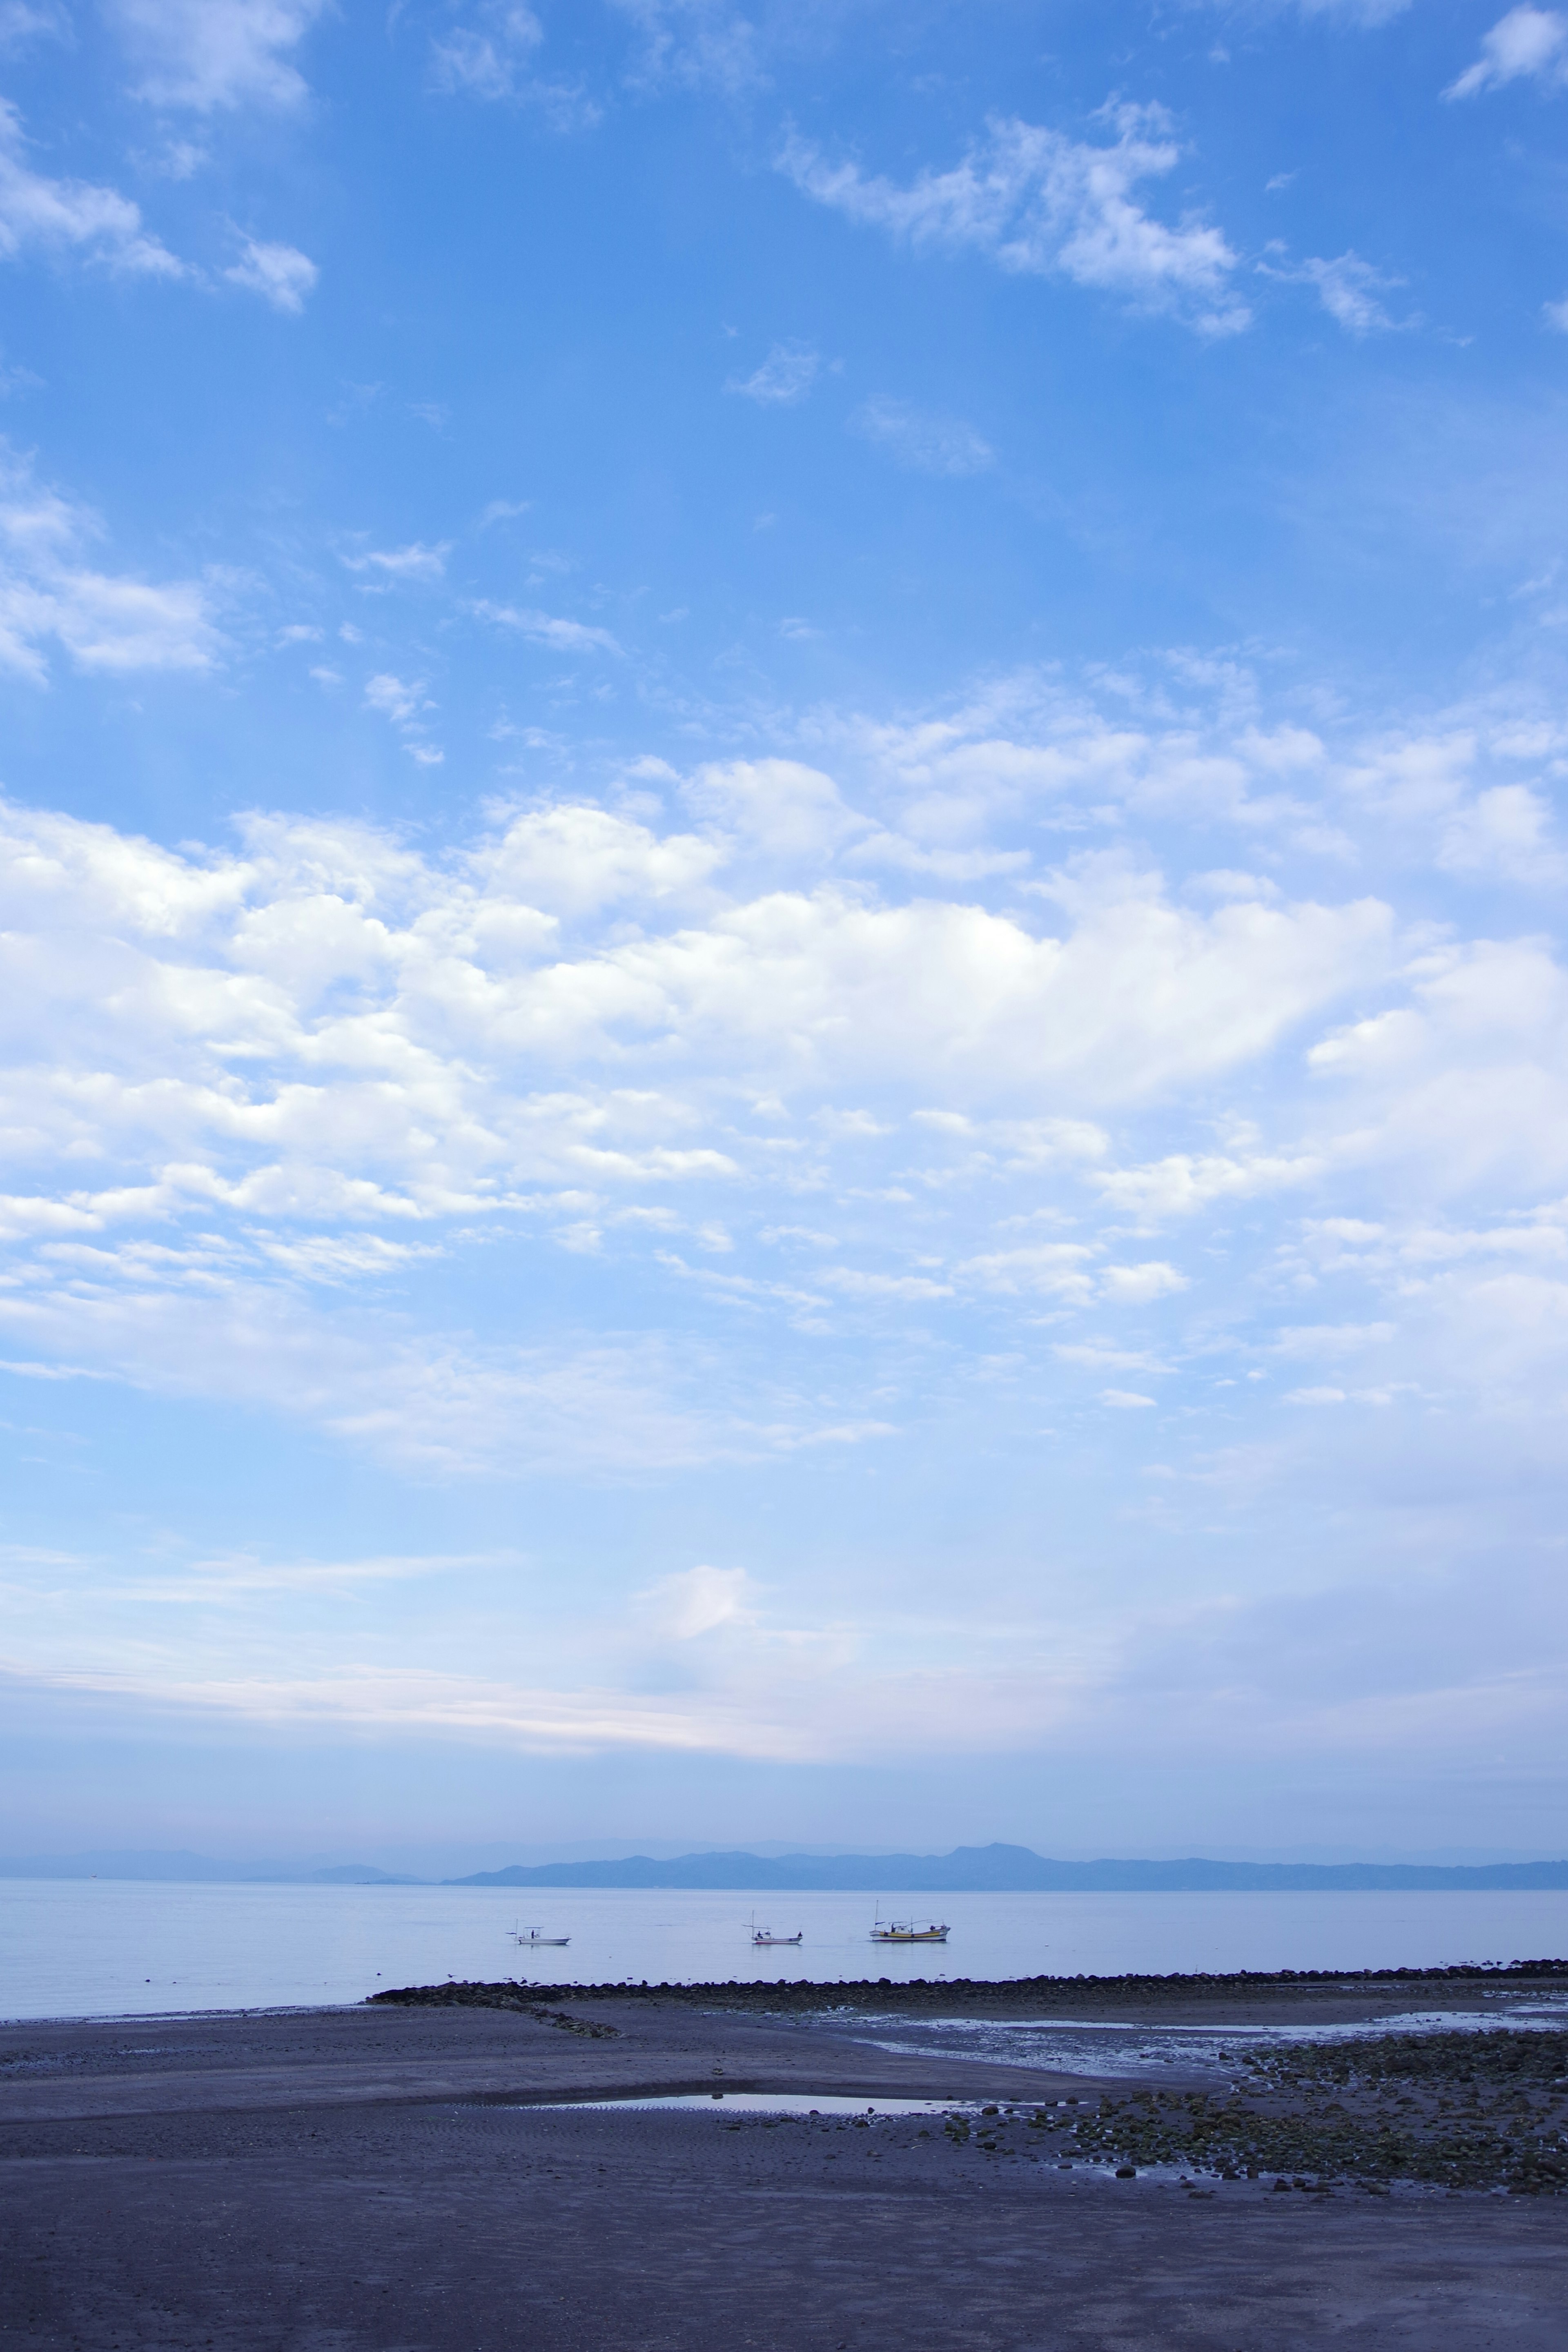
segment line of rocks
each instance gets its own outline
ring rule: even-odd
[[[938,2014],[1005,2012],[1068,1995],[1078,2001],[1160,2003],[1220,1996],[1244,1997],[1341,1990],[1375,1994],[1382,1990],[1446,1995],[1470,1990],[1489,1995],[1512,1988],[1542,1989],[1554,1981],[1568,1992],[1568,1959],[1555,1958],[1500,1965],[1473,1964],[1435,1969],[1401,1968],[1356,1971],[1301,1970],[1027,1977],[1004,1980],[955,1979],[758,1981],[731,1979],[698,1984],[639,1982],[585,1984],[539,1983],[518,1979],[391,1989],[369,1996],[371,2002],[392,2005],[525,2008],[547,1992],[556,2000],[681,2001],[707,2009],[731,2008],[771,2013],[862,2009]]]
[[[1144,2091],[1124,2100],[1107,2097],[1068,2126],[1079,2151],[1134,2166],[1161,2165],[1231,2179],[1275,2174],[1278,2185],[1318,2189],[1350,2183],[1380,2189],[1398,2179],[1453,2189],[1504,2189],[1521,2194],[1568,2193],[1568,2035],[1559,2030],[1382,2036],[1331,2044],[1291,2044],[1244,2058],[1251,2080],[1221,2095]]]

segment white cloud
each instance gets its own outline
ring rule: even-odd
[[[432,75],[438,88],[489,100],[514,97],[529,60],[543,41],[543,28],[531,7],[505,4],[482,9],[476,23],[453,26],[434,39],[431,46]]]
[[[1530,786],[1515,784],[1491,787],[1456,812],[1443,828],[1437,854],[1437,864],[1450,873],[1486,876],[1533,887],[1555,888],[1568,874],[1568,856],[1554,836],[1553,812],[1545,799]]]
[[[1273,1345],[1279,1353],[1291,1358],[1324,1357],[1334,1360],[1384,1345],[1395,1338],[1395,1326],[1387,1321],[1363,1325],[1321,1325],[1289,1327],[1279,1332]]]
[[[532,68],[544,39],[544,28],[531,8],[517,0],[482,0],[465,21],[452,25],[431,40],[430,79],[437,90],[489,103],[515,102],[531,106],[559,131],[586,130],[600,121],[601,110],[578,83],[545,77]]]
[[[789,405],[797,404],[807,397],[821,366],[820,355],[807,345],[788,341],[774,344],[763,362],[749,377],[730,379],[725,385],[726,392],[740,394],[762,405]]]
[[[62,8],[31,5],[29,0],[0,0],[0,53],[10,54],[36,39],[49,38],[68,41],[72,33],[69,20]]]
[[[641,47],[628,76],[634,86],[652,90],[669,86],[714,89],[731,98],[765,85],[761,37],[755,26],[725,0],[612,0],[612,5],[633,22],[642,37]]]
[[[1247,1155],[1176,1153],[1142,1166],[1100,1172],[1095,1179],[1111,1206],[1149,1224],[1196,1213],[1223,1199],[1256,1197],[1306,1183],[1323,1171],[1322,1159],[1308,1154],[1287,1155],[1255,1153]]]
[[[1363,27],[1374,28],[1391,21],[1406,11],[1412,0],[1277,0],[1277,5],[1285,7],[1295,5],[1303,16],[1341,17]]]
[[[0,446],[0,664],[42,683],[48,674],[45,649],[51,641],[62,646],[79,669],[108,673],[208,668],[216,659],[220,642],[205,585],[191,580],[155,583],[92,568],[84,559],[86,548],[102,533],[97,517],[37,482],[27,465]]]
[[[0,99],[0,257],[11,258],[31,248],[57,256],[67,254],[134,275],[176,278],[187,275],[184,265],[143,226],[139,206],[114,190],[77,180],[51,180],[33,172],[27,163],[20,118],[14,104]]]
[[[421,713],[434,707],[427,697],[423,681],[405,682],[391,673],[373,676],[367,684],[364,697],[367,707],[384,714],[397,725],[406,725]]]
[[[404,548],[343,555],[341,560],[349,571],[391,583],[435,584],[444,577],[447,545],[429,546],[416,541]]]
[[[1234,776],[1215,799],[1210,741],[1194,704],[1157,734],[1126,680],[1104,721],[1053,684],[1042,699],[994,680],[963,709],[881,725],[818,709],[794,731],[816,755],[631,765],[626,808],[575,796],[492,812],[478,835],[428,849],[372,824],[258,815],[228,850],[176,852],[75,819],[10,810],[0,823],[0,1131],[19,1139],[0,1211],[8,1360],[46,1358],[193,1394],[206,1381],[393,1456],[414,1428],[419,1462],[500,1467],[535,1377],[504,1345],[431,1328],[427,1298],[398,1330],[353,1319],[400,1307],[429,1251],[455,1260],[510,1229],[595,1252],[607,1275],[636,1255],[730,1321],[888,1345],[903,1322],[932,1348],[1029,1347],[1065,1368],[1089,1318],[1134,1324],[1099,1377],[1139,1377],[1144,1318],[1159,1313],[1172,1382],[1191,1380],[1192,1339],[1277,1364],[1273,1331],[1394,1324],[1385,1383],[1469,1381],[1464,1331],[1503,1363],[1498,1273],[1561,1274],[1568,1222],[1538,1210],[1568,1192],[1568,978],[1542,943],[1405,940],[1386,904],[1299,897],[1282,859],[1265,895],[1242,866],[1212,866],[1216,824],[1257,824]],[[1542,855],[1529,801],[1489,804],[1468,780],[1489,738],[1456,723],[1342,757],[1335,731],[1292,747],[1225,680],[1219,737],[1243,779],[1338,794],[1363,829],[1413,824],[1429,845],[1463,820],[1525,865]],[[1178,890],[1126,852],[952,882],[854,863],[874,828],[913,844],[1022,822],[1114,799],[1123,814],[1196,808],[1199,892]],[[892,1399],[719,1392],[698,1367],[672,1426],[645,1420],[641,1370],[624,1379],[598,1459],[711,1458],[837,1441],[904,1418]],[[433,756],[431,692],[415,669],[385,667],[363,690],[416,757]],[[300,1382],[299,1318],[322,1283],[341,1302],[342,1370]],[[34,488],[14,543],[56,562],[78,521]],[[785,1228],[824,1235],[832,1273],[756,1256]],[[1480,1189],[1493,1213],[1447,1226],[1444,1203]],[[1385,1210],[1393,1196],[1432,1208],[1397,1241]],[[1510,718],[1511,757],[1552,755]],[[1470,756],[1405,756],[1469,735]],[[1421,1338],[1441,1308],[1453,1335]]]
[[[987,469],[994,462],[994,451],[973,428],[961,420],[923,412],[903,402],[878,395],[865,403],[851,420],[852,427],[908,469],[952,478],[966,478]]]
[[[597,626],[554,616],[535,609],[520,608],[481,601],[472,606],[474,613],[496,625],[514,631],[530,642],[555,651],[569,653],[605,652],[619,655],[621,648],[611,632]]]
[[[305,299],[314,289],[320,275],[317,266],[299,250],[285,244],[246,239],[241,259],[224,273],[227,279],[262,296],[274,309],[296,315],[302,310]]]
[[[517,906],[547,910],[549,917],[578,918],[628,903],[656,906],[688,896],[708,879],[722,856],[715,845],[689,835],[656,835],[645,826],[597,808],[567,804],[514,816],[500,837],[474,854],[472,870],[496,911]],[[533,946],[554,941],[553,925],[536,923],[527,936]]]
[[[1135,193],[1142,182],[1170,174],[1182,154],[1163,109],[1118,105],[1105,111],[1116,137],[1108,144],[1083,142],[1016,119],[993,119],[985,140],[949,173],[922,172],[909,186],[865,174],[852,163],[832,164],[797,136],[786,142],[779,165],[805,194],[858,222],[879,227],[919,248],[975,249],[1013,273],[1064,276],[1077,283],[1117,294],[1137,309],[1172,312],[1207,333],[1228,333],[1246,326],[1249,314],[1230,285],[1237,257],[1219,230],[1189,217],[1172,227],[1145,213]]]
[[[254,102],[289,109],[307,96],[305,81],[289,58],[322,9],[325,0],[108,0],[109,12],[143,68],[138,94],[154,105],[209,111]]]
[[[1384,275],[1351,250],[1332,259],[1309,258],[1295,274],[1316,288],[1324,310],[1348,332],[1360,337],[1373,331],[1389,331],[1395,325],[1379,298],[1403,282]]]
[[[1165,1261],[1151,1261],[1131,1265],[1112,1265],[1104,1269],[1100,1278],[1103,1295],[1111,1301],[1139,1306],[1180,1294],[1189,1287],[1188,1278]]]
[[[1153,1398],[1139,1392],[1114,1388],[1109,1388],[1101,1392],[1100,1402],[1108,1407],[1118,1410],[1153,1409],[1158,1402]]]
[[[867,830],[867,821],[847,806],[833,778],[819,770],[788,759],[714,762],[699,769],[681,789],[689,806],[710,823],[739,836],[747,846],[775,859],[825,856],[847,840]]]
[[[662,1629],[677,1641],[689,1642],[726,1625],[752,1622],[755,1613],[747,1607],[748,1579],[744,1570],[702,1565],[665,1577],[640,1597]]]
[[[432,766],[443,763],[444,752],[427,740],[426,714],[437,709],[423,679],[408,681],[393,673],[378,673],[366,681],[363,699],[366,708],[386,717],[403,734],[405,750],[419,764]]]
[[[957,1271],[966,1280],[984,1289],[1012,1295],[1033,1295],[1087,1303],[1094,1297],[1095,1285],[1091,1264],[1095,1253],[1092,1246],[1079,1242],[1034,1244],[994,1252],[967,1260]]]
[[[1568,19],[1557,12],[1525,5],[1511,9],[1483,37],[1480,56],[1443,94],[1449,100],[1465,99],[1522,78],[1537,79],[1552,88],[1568,81]]]
[[[918,1302],[952,1297],[954,1286],[921,1275],[894,1275],[833,1265],[820,1270],[814,1278],[819,1285],[867,1301]]]
[[[509,500],[497,499],[489,502],[479,515],[478,528],[483,531],[498,522],[518,519],[531,511],[532,504],[531,500]]]

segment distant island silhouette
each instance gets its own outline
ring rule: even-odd
[[[837,1892],[881,1895],[1034,1892],[1066,1893],[1412,1891],[1568,1891],[1568,1859],[1467,1865],[1380,1863],[1308,1864],[1219,1861],[1199,1857],[1162,1861],[1131,1859],[1054,1860],[1017,1843],[957,1847],[944,1855],[803,1853],[764,1856],[743,1851],[695,1853],[663,1860],[636,1853],[619,1859],[516,1865],[442,1879],[419,1878],[353,1862],[324,1868],[219,1861],[186,1851],[80,1853],[68,1855],[0,1858],[0,1878],[106,1879],[187,1884],[310,1884],[325,1885],[692,1890],[742,1893]]]
[[[685,1889],[718,1891],[901,1893],[1300,1891],[1568,1890],[1568,1860],[1474,1865],[1220,1862],[1205,1859],[1056,1861],[1015,1843],[955,1848],[945,1855],[886,1854],[762,1857],[745,1853],[700,1853],[662,1861],[634,1855],[622,1860],[523,1865],[470,1874],[444,1884],[481,1886]]]

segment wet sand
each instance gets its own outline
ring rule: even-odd
[[[963,2059],[889,2053],[856,2042],[853,2003],[828,2027],[707,1994],[521,1992],[522,2007],[479,2005],[441,1987],[426,2003],[336,2011],[0,2028],[0,2347],[79,2352],[476,2352],[526,2344],[701,2352],[750,2344],[802,2347],[1181,2347],[1227,2352],[1299,2346],[1542,2350],[1568,2341],[1568,2198],[1410,2189],[1280,2194],[1270,2180],[1140,2171],[1130,2179],[1062,2151],[1069,2096],[1087,2117],[1130,2087]],[[595,2109],[544,2103],[718,2087],[1015,2105],[952,2134],[940,2116],[846,2120]],[[1183,1999],[1209,2017],[1234,2017],[1244,1988],[1188,1980]],[[1436,2007],[1424,1979],[1418,2001],[1404,1979],[1396,2007]],[[1342,1979],[1321,1998],[1353,2009],[1358,1993]],[[1369,1980],[1360,2014],[1389,2013]],[[875,1986],[861,2005],[885,2009],[889,1988]]]

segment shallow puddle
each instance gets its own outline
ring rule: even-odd
[[[745,2113],[801,2116],[877,2117],[955,2114],[974,2115],[976,2106],[962,2102],[889,2098],[876,2101],[834,2095],[727,2091],[723,2092],[529,2103],[552,2113],[576,2109],[664,2112],[685,2111],[728,2115]]]

